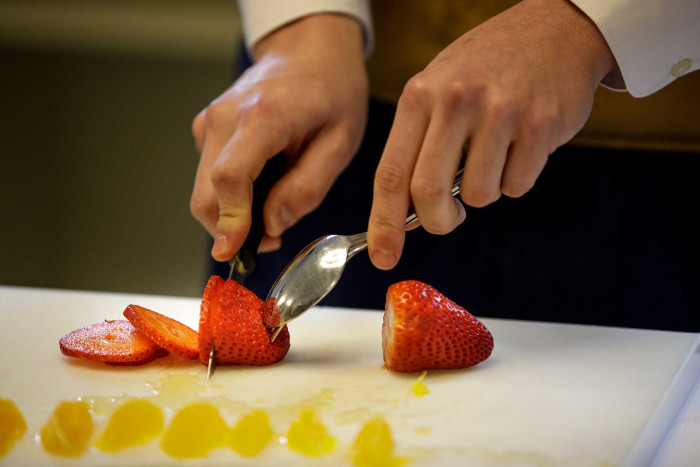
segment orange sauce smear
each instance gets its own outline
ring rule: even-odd
[[[164,418],[162,410],[157,406],[149,401],[134,399],[119,407],[113,414],[105,430],[101,435],[95,445],[100,451],[113,452],[127,448],[144,444],[161,435],[164,427]]]
[[[206,457],[210,451],[226,445],[228,440],[229,432],[228,427],[216,408],[212,405],[207,403],[195,403],[181,409],[174,417],[169,427],[165,432],[161,441],[161,448],[171,457],[184,459]]]
[[[27,425],[21,412],[12,400],[0,398],[0,458],[8,453],[15,442],[22,438],[27,429]]]
[[[356,438],[352,447],[353,456],[352,461],[354,466],[361,467],[373,467],[377,466],[398,467],[405,465],[411,461],[405,457],[394,457],[393,453],[394,449],[394,445],[389,426],[384,419],[377,417],[370,421],[361,429]]]
[[[287,434],[287,443],[289,448],[299,453],[314,457],[335,451],[336,439],[329,434],[327,429],[316,415],[313,409],[304,409],[301,413],[299,419],[291,424]]]
[[[74,457],[80,456],[86,450],[93,428],[93,424],[88,404],[84,402],[63,402],[57,406],[50,418],[40,432],[41,443],[44,449],[51,453],[63,456]]]

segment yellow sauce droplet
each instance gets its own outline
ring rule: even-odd
[[[333,451],[335,447],[336,439],[328,434],[328,430],[316,416],[313,409],[304,409],[301,413],[299,420],[292,423],[287,434],[287,442],[290,449],[305,455],[316,457]]]
[[[76,457],[83,453],[89,441],[93,428],[93,424],[88,404],[84,402],[62,402],[54,411],[51,417],[43,427],[40,434],[41,442],[45,450],[58,455]]]
[[[412,382],[412,391],[414,395],[418,397],[422,397],[430,393],[430,390],[424,385],[423,381],[427,374],[427,371],[423,371],[423,372],[416,382]]]
[[[408,463],[410,459],[403,457],[393,457],[394,446],[393,441],[388,423],[378,416],[366,424],[357,435],[352,448],[353,452],[353,465],[360,467],[378,467],[383,466],[398,467]]]
[[[229,429],[216,408],[210,404],[204,403],[196,403],[183,408],[176,414],[161,441],[161,448],[169,455],[176,458],[189,458],[206,457],[211,450],[226,445]]]
[[[105,430],[96,443],[96,447],[103,451],[114,452],[125,448],[144,444],[157,437],[162,433],[164,425],[164,417],[161,409],[157,406],[150,402],[136,399],[128,402],[117,409],[112,416]]]
[[[256,410],[251,414],[241,417],[231,430],[228,445],[236,452],[244,456],[249,457],[257,455],[270,441],[273,437],[273,432],[270,426],[268,414],[261,410]]]
[[[0,398],[0,457],[4,456],[9,451],[13,444],[23,436],[27,428],[23,415],[12,400]]]

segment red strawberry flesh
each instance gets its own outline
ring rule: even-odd
[[[453,369],[470,367],[487,359],[493,350],[493,337],[486,327],[474,316],[427,284],[411,280],[397,283],[389,287],[382,330],[382,337],[384,360],[388,369],[403,372],[413,372],[431,369]]]
[[[123,314],[129,321],[135,327],[144,333],[153,341],[161,347],[174,354],[186,359],[197,359],[198,355],[198,336],[196,332],[182,323],[153,311],[140,306],[131,304],[124,310]]]
[[[123,320],[101,322],[73,331],[60,339],[59,344],[62,353],[67,356],[87,359],[115,365],[138,365],[147,363],[168,353],[130,323]]]
[[[217,306],[202,307],[208,315],[203,321],[200,317],[200,323],[209,322],[208,331],[211,336],[217,359],[217,363],[222,365],[231,364],[253,365],[258,366],[274,364],[283,359],[289,349],[290,343],[289,332],[285,325],[274,343],[270,343],[271,335],[270,330],[263,320],[264,302],[252,292],[234,281],[228,279],[221,290]],[[274,310],[267,310],[267,320],[274,321]],[[200,326],[200,336],[204,335]]]

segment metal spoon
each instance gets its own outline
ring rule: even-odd
[[[344,270],[345,264],[354,256],[367,248],[367,232],[351,235],[329,235],[319,238],[308,245],[297,255],[283,271],[271,288],[268,294],[268,298],[275,298],[280,310],[280,324],[276,327],[271,339],[272,343],[281,331],[284,325],[291,321],[318,303],[330,292],[338,282]],[[457,173],[451,191],[453,196],[457,196],[460,191],[459,187],[462,177],[462,168]],[[415,212],[407,217],[405,225],[407,229],[418,222]]]

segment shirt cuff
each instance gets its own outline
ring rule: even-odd
[[[372,26],[369,0],[237,0],[241,14],[244,37],[247,51],[252,57],[252,49],[256,42],[265,36],[288,23],[309,15],[323,13],[334,13],[348,15],[358,20],[363,28],[365,58],[371,54],[374,44],[374,34]]]
[[[595,23],[607,42],[617,62],[624,82],[604,80],[603,84],[615,89],[625,89],[635,97],[644,97],[657,91],[683,75],[700,68],[700,0],[675,0],[671,1],[649,0],[570,0]]]

